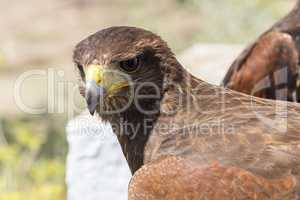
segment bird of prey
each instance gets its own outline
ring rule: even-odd
[[[289,14],[279,21],[263,34],[252,44],[244,50],[238,58],[233,62],[222,83],[224,86],[237,91],[265,98],[300,102],[300,82],[299,71],[300,35],[300,0],[298,0],[294,8]]]
[[[129,187],[129,199],[134,200],[154,199],[175,200],[179,199],[200,200],[239,199],[256,200],[276,200],[283,199],[296,200],[300,199],[300,106],[296,103],[263,99],[251,96],[207,83],[193,76],[179,63],[166,42],[152,32],[139,28],[122,26],[106,28],[88,37],[75,46],[73,58],[81,77],[80,86],[82,93],[86,99],[90,113],[100,117],[111,125],[118,139],[133,175]]]

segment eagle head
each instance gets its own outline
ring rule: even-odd
[[[89,111],[92,115],[96,112],[105,119],[106,115],[118,114],[133,108],[142,112],[151,113],[159,112],[158,105],[163,96],[165,75],[168,73],[168,66],[174,66],[174,61],[176,62],[174,55],[163,40],[158,36],[148,31],[139,28],[131,27],[111,27],[100,31],[88,37],[79,43],[75,48],[73,58],[80,75],[80,87],[82,95],[85,97]]]

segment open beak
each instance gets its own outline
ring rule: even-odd
[[[88,67],[88,70],[86,76],[86,85],[85,96],[88,108],[91,115],[93,115],[94,114],[97,107],[100,103],[100,98],[104,96],[105,89],[104,88],[102,85],[103,74],[102,67],[98,65],[92,65]]]

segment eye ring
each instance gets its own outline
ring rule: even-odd
[[[128,73],[133,73],[137,71],[139,69],[140,65],[140,60],[139,56],[137,57],[123,61],[120,62],[119,65],[122,70]]]

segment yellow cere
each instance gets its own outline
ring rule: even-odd
[[[87,71],[86,80],[93,80],[98,84],[100,84],[102,80],[103,76],[103,74],[102,67],[99,65],[89,65]]]

